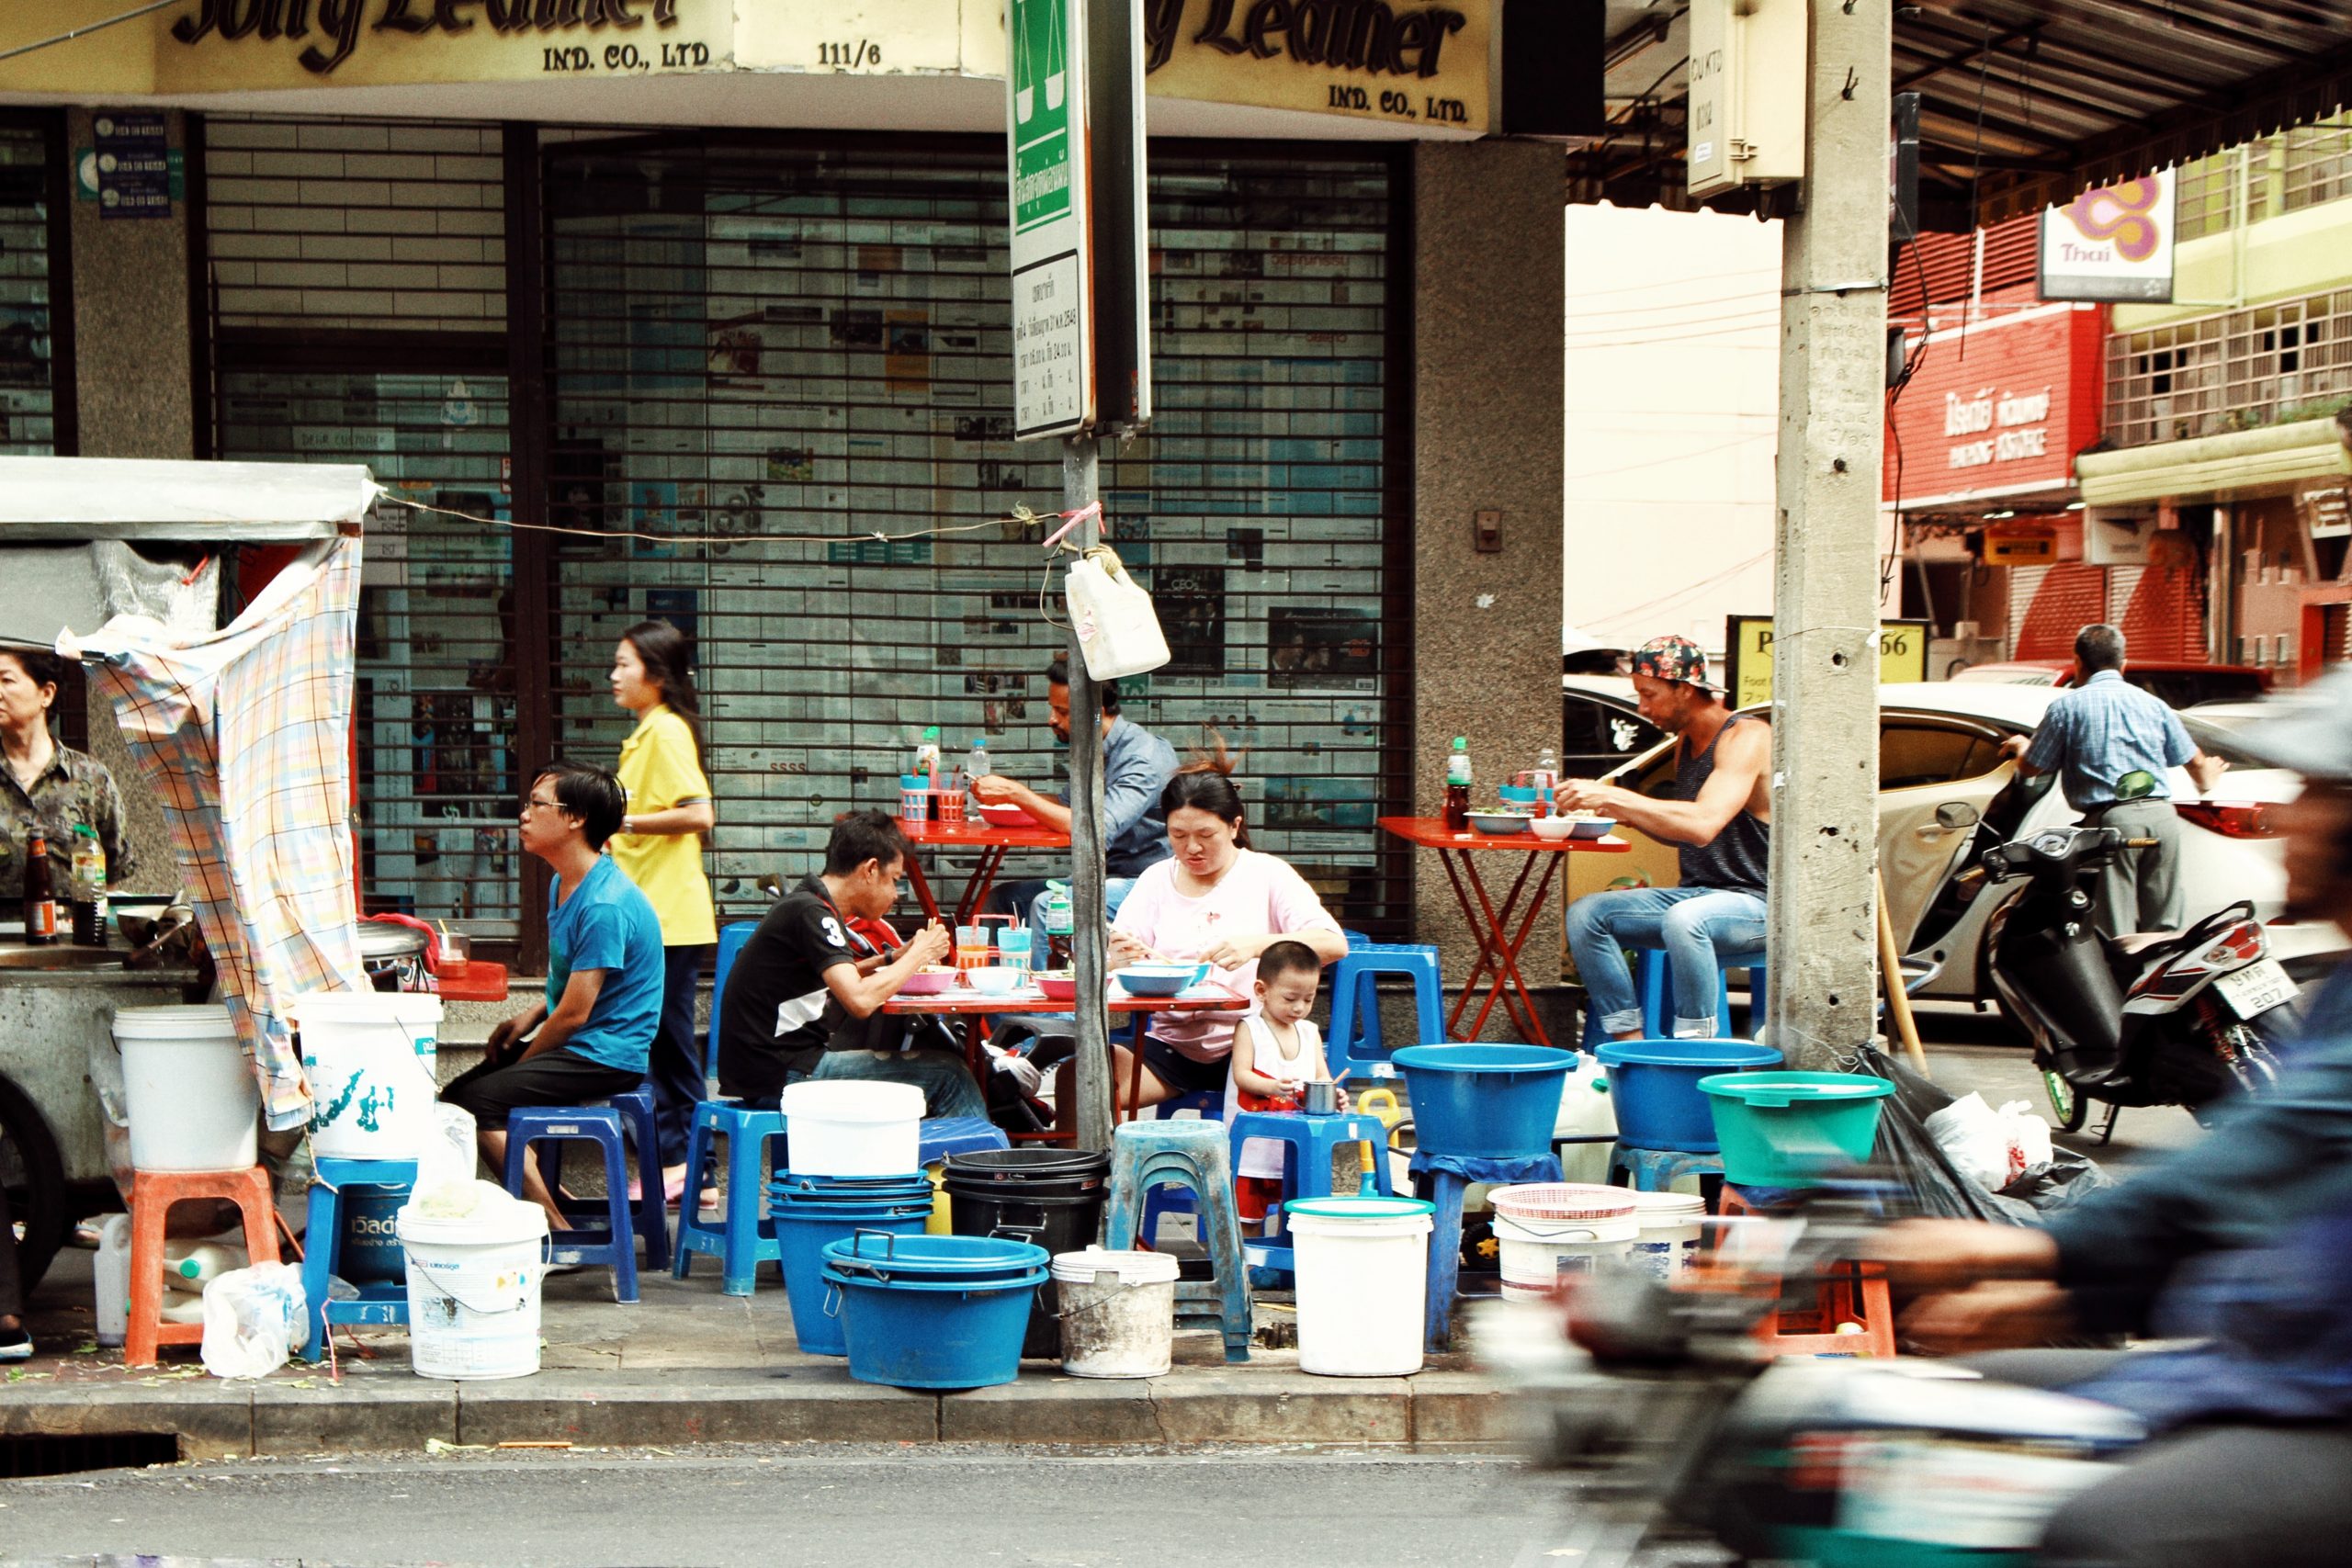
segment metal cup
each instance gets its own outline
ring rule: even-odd
[[[1337,1112],[1338,1085],[1330,1080],[1313,1080],[1304,1084],[1304,1110],[1309,1115],[1329,1115]]]

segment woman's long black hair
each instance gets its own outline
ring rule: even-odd
[[[628,628],[620,637],[635,650],[649,677],[661,692],[663,704],[685,720],[695,744],[697,762],[707,770],[697,696],[691,671],[690,643],[685,635],[665,620],[645,620]]]

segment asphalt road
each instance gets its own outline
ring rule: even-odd
[[[1283,1568],[1505,1568],[1543,1563],[1566,1537],[1559,1484],[1494,1456],[1430,1457],[1242,1449],[1121,1457],[1041,1450],[711,1448],[687,1455],[616,1451],[202,1465],[0,1483],[0,1563],[87,1566],[94,1557],[299,1562],[311,1568],[429,1564],[537,1568],[877,1563],[896,1568],[1100,1568],[1178,1562],[1282,1564]]]

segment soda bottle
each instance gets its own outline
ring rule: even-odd
[[[927,781],[926,787],[933,789],[937,787],[942,755],[939,727],[934,725],[925,728],[916,753],[913,773],[924,775]]]
[[[1071,937],[1073,926],[1073,906],[1068,883],[1059,881],[1048,882],[1043,903],[1042,919],[1047,941],[1048,959],[1046,968],[1057,971],[1068,970],[1072,964]]]
[[[992,764],[983,738],[974,738],[965,765],[966,820],[981,820],[979,803],[972,786],[980,779],[991,775]]]
[[[102,947],[106,946],[107,893],[107,871],[105,854],[93,826],[78,823],[74,829],[70,897],[72,941],[79,946]]]
[[[30,836],[23,875],[23,899],[24,940],[28,945],[48,945],[55,942],[57,931],[57,912],[51,867],[46,835],[36,829]]]
[[[1465,737],[1455,737],[1453,741],[1451,753],[1447,764],[1443,815],[1444,825],[1449,831],[1463,832],[1467,830],[1472,770]]]

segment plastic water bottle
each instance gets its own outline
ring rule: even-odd
[[[1466,746],[1466,738],[1458,736],[1453,739],[1447,766],[1443,815],[1444,825],[1449,831],[1463,832],[1467,830],[1472,773],[1471,761]]]
[[[965,764],[966,814],[967,820],[981,820],[979,803],[972,786],[980,779],[991,775],[992,764],[983,738],[975,738],[971,743],[969,752]]]
[[[1548,798],[1557,787],[1560,780],[1560,767],[1555,749],[1548,745],[1541,750],[1531,782],[1542,797]]]
[[[1069,969],[1072,961],[1071,945],[1073,924],[1073,904],[1069,885],[1060,881],[1049,881],[1043,901],[1042,918],[1048,951],[1046,968],[1057,971]]]
[[[164,1249],[164,1267],[166,1284],[179,1290],[199,1290],[203,1284],[223,1273],[250,1266],[244,1247],[208,1241],[166,1241]]]
[[[77,946],[102,947],[106,945],[107,897],[107,869],[105,853],[93,826],[78,823],[74,829],[69,899],[73,941]]]
[[[127,1336],[128,1300],[130,1290],[130,1258],[132,1236],[130,1215],[121,1213],[107,1215],[100,1226],[100,1244],[94,1265],[96,1341],[106,1348],[123,1345]]]

